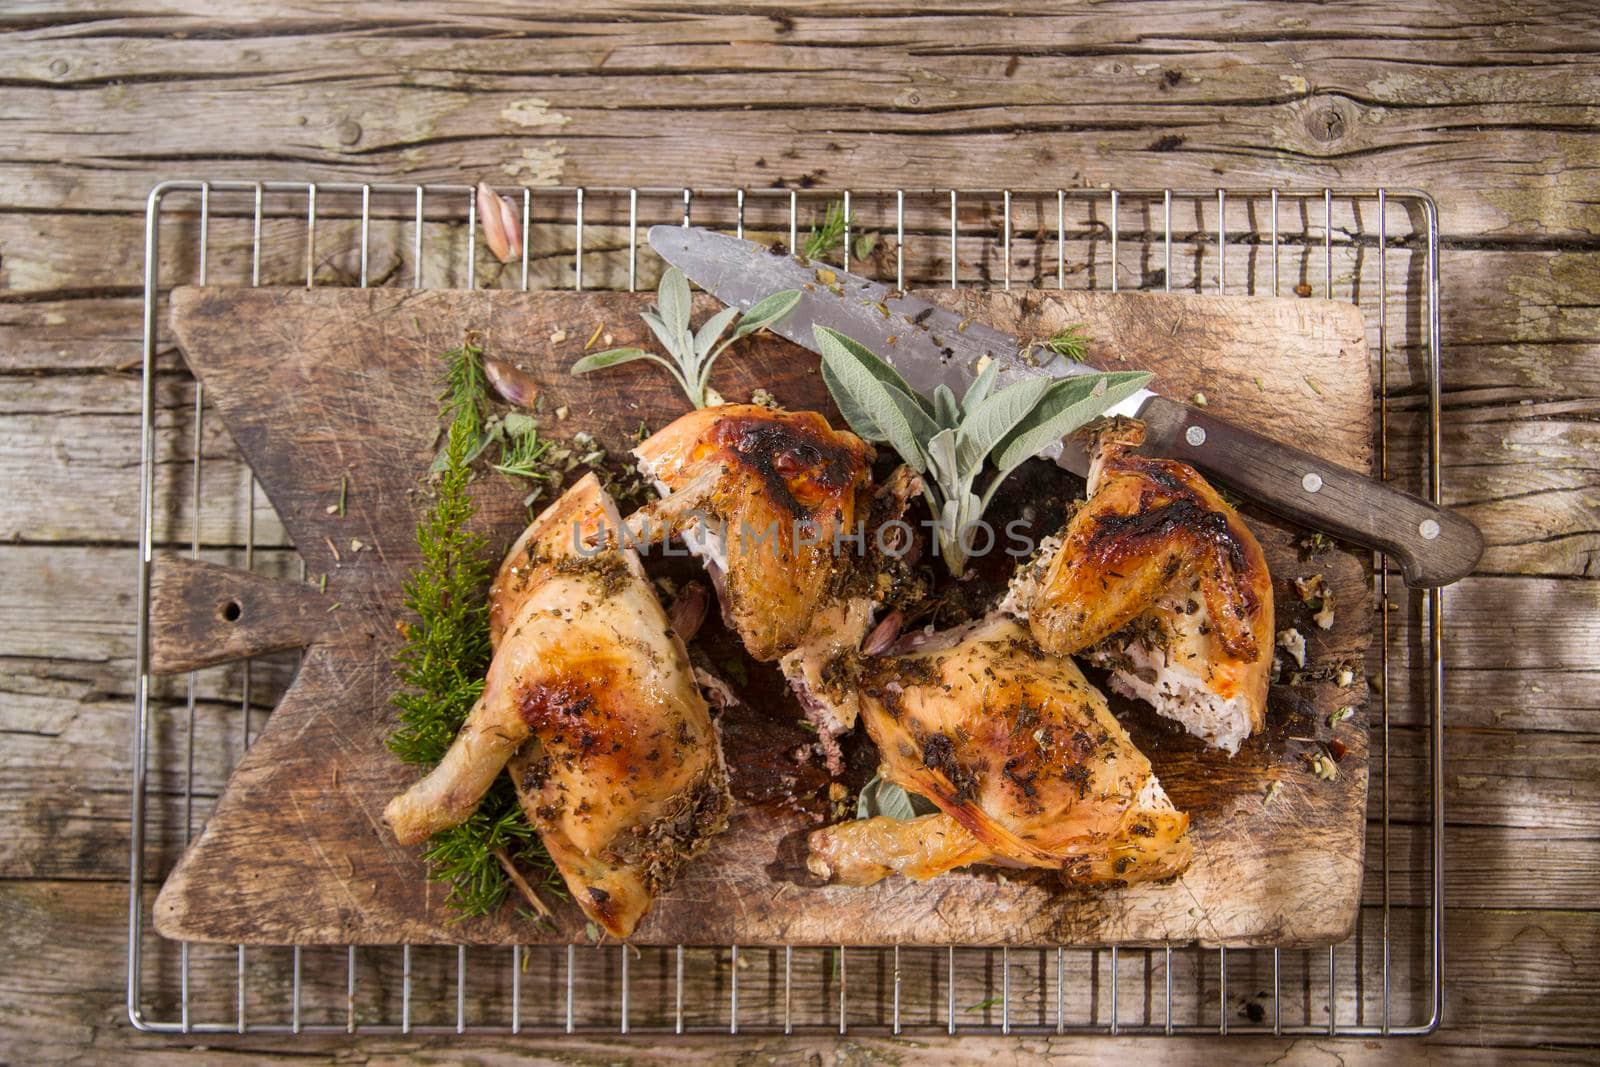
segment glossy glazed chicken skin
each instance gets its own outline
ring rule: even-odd
[[[882,758],[880,773],[906,790],[932,800],[940,812],[907,821],[872,817],[812,832],[808,865],[814,873],[847,884],[868,885],[893,872],[924,879],[962,865],[985,863],[1059,869],[1067,882],[1127,884],[1180,874],[1192,858],[1187,816],[1171,807],[1150,766],[1109,711],[1103,698],[1069,659],[1043,653],[1020,624],[997,614],[957,631],[910,639],[904,653],[862,660],[855,685],[862,716]]]
[[[585,545],[583,531],[594,530],[613,508],[591,474],[537,518],[506,558],[490,599],[497,645],[480,701],[439,766],[385,809],[385,818],[401,843],[414,843],[467,818],[514,753],[513,778],[524,809],[583,911],[613,935],[626,937],[679,867],[725,826],[730,802],[717,734],[686,655],[634,553],[609,540],[603,545]]]
[[[871,447],[848,431],[835,431],[819,413],[778,411],[755,405],[730,404],[693,411],[664,428],[634,449],[641,470],[664,495],[629,518],[630,529],[647,540],[677,535],[703,560],[720,596],[724,616],[756,660],[774,660],[801,644],[817,616],[840,597],[840,580],[858,556],[848,547],[836,553],[835,536],[851,535],[869,514]]]
[[[1274,604],[1270,577],[1260,545],[1233,508],[1193,468],[1175,461],[1136,455],[1145,427],[1134,419],[1101,419],[1080,431],[1090,450],[1089,500],[1073,515],[1043,573],[1023,574],[1008,603],[1026,615],[1034,638],[1047,650],[1062,655],[1086,652],[1092,662],[1112,669],[1112,689],[1145,702],[1231,754],[1247,736],[1263,727],[1273,646]]]

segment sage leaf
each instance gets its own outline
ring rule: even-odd
[[[956,431],[946,427],[928,439],[925,449],[929,462],[929,469],[940,485],[952,485],[959,479],[956,444],[957,437]]]
[[[1052,388],[1035,409],[1012,430],[991,455],[998,474],[997,482],[1023,462],[1145,386],[1153,376],[1145,372],[1115,372],[1102,375],[1081,375],[1055,380]]]
[[[990,396],[968,411],[957,435],[957,458],[960,470],[976,472],[994,447],[1009,435],[1038,408],[1041,402],[1058,382],[1049,378],[1029,378],[1011,385]]]
[[[915,400],[924,412],[931,418],[934,413],[933,405],[919,394],[893,367],[855,340],[831,328],[814,326],[812,330],[825,329],[830,334],[871,373],[881,381],[892,386]]]
[[[962,399],[962,411],[969,414],[990,395],[998,374],[999,362],[991,359],[982,369],[967,389]]]
[[[680,342],[687,340],[691,309],[691,296],[687,280],[683,273],[675,267],[669,267],[663,274],[658,286],[658,308],[662,320]],[[684,346],[675,344],[668,347],[678,353]]]
[[[960,407],[953,393],[947,385],[941,384],[936,387],[933,399],[934,403],[934,414],[938,423],[945,428],[953,429],[961,422],[961,412]]]
[[[781,320],[791,312],[801,299],[802,293],[798,290],[784,290],[770,295],[753,305],[739,322],[734,333],[735,340],[756,332]]]
[[[888,439],[871,416],[869,409],[841,386],[837,376],[825,360],[821,365],[821,374],[825,385],[851,430],[864,440],[872,442],[881,442]]]
[[[718,340],[738,313],[737,307],[727,307],[716,313],[704,322],[694,336],[694,349],[697,359],[704,360]]]
[[[650,329],[664,349],[676,359],[679,358],[678,339],[668,324],[653,310],[647,309],[640,312],[640,317]]]
[[[832,329],[814,325],[813,330],[822,359],[833,372],[840,388],[858,407],[871,411],[882,436],[916,472],[923,473],[928,467],[921,443],[938,431],[931,420],[911,398],[875,375],[867,362],[861,359],[855,350],[861,348]],[[911,421],[912,413],[920,415],[926,426],[914,427]]]
[[[878,773],[864,785],[858,798],[856,813],[858,818],[884,817],[903,820],[908,820],[937,811],[936,806],[920,795],[911,793],[897,784],[883,778]]]
[[[1000,484],[1021,463],[1143,387],[1152,376],[1142,372],[1095,373],[1060,379],[1041,377],[1024,379],[995,392],[999,367],[991,361],[982,368],[959,405],[948,386],[937,386],[930,401],[916,393],[893,368],[857,343],[832,329],[812,326],[823,361],[823,378],[850,427],[867,439],[890,444],[923,479],[922,493],[935,520],[940,554],[954,576],[963,574],[968,561],[963,534],[979,530],[983,515]],[[996,471],[981,497],[973,492],[974,481],[989,463]],[[990,551],[994,541],[992,530],[982,538],[982,551]]]
[[[726,307],[712,314],[696,331],[690,331],[691,297],[687,279],[677,268],[668,268],[659,280],[656,307],[640,311],[640,316],[668,355],[664,356],[637,348],[618,348],[583,357],[570,368],[574,376],[646,358],[668,370],[696,408],[722,403],[721,397],[707,385],[716,360],[733,342],[790,312],[799,300],[798,290],[771,294],[747,312],[733,336],[723,340],[724,333],[740,313],[736,307]]]
[[[593,371],[621,365],[641,359],[652,359],[652,354],[642,349],[631,347],[621,347],[590,354],[575,362],[569,370],[572,375],[579,376]],[[655,357],[658,362],[662,362],[659,357]]]

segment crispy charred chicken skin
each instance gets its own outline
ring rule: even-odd
[[[664,496],[629,517],[629,528],[646,540],[678,535],[703,561],[718,591],[724,616],[756,660],[774,660],[801,644],[819,615],[835,605],[841,594],[840,579],[856,555],[848,544],[836,552],[836,539],[854,535],[869,515],[872,448],[850,432],[833,430],[820,413],[778,411],[755,405],[730,404],[692,411],[653,435],[634,449],[641,470]]]
[[[584,543],[616,509],[590,474],[537,518],[509,553],[491,592],[491,630],[496,646],[482,697],[444,758],[430,774],[387,806],[384,817],[402,843],[414,843],[467,818],[508,761],[524,809],[583,911],[616,937],[628,937],[658,891],[725,826],[730,802],[717,734],[680,639],[674,634],[636,555],[610,538],[603,544]]]
[[[1073,883],[1129,883],[1175,876],[1191,862],[1187,815],[1173,809],[1146,760],[1072,661],[1042,652],[1022,626],[1004,616],[993,615],[959,630],[902,639],[899,654],[864,658],[858,664],[854,687],[862,716],[882,758],[880,774],[937,805],[939,812],[914,819],[866,818],[812,832],[807,866],[817,875],[851,885],[868,885],[894,872],[922,880],[957,867],[978,863],[1057,869]]]
[[[886,557],[877,534],[882,523],[899,518],[918,483],[904,467],[874,493],[871,481],[872,448],[848,431],[835,431],[819,413],[781,411],[753,405],[726,405],[690,412],[642,443],[635,451],[641,469],[664,495],[629,518],[630,530],[645,539],[680,536],[701,559],[718,592],[725,620],[756,659],[776,659],[809,721],[817,728],[818,746],[831,773],[842,771],[842,755],[836,737],[855,726],[855,704],[841,693],[827,667],[859,649],[887,584]]]
[[[1025,617],[1039,645],[1055,654],[1086,654],[1091,662],[1112,668],[1112,689],[1145,701],[1207,741],[1233,754],[1245,737],[1263,728],[1273,645],[1274,595],[1261,546],[1234,509],[1190,466],[1174,461],[1135,454],[1144,439],[1144,426],[1135,419],[1100,419],[1080,431],[1090,451],[1089,501],[1072,516],[1055,551],[1021,573],[1006,606]]]

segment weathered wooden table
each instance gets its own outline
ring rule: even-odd
[[[1453,1059],[1593,1060],[1600,947],[1600,845],[1592,826],[1600,789],[1600,608],[1595,457],[1600,446],[1600,20],[1586,5],[1398,2],[1384,7],[1103,3],[1047,17],[989,7],[970,15],[951,5],[708,7],[603,3],[526,13],[464,1],[424,13],[379,2],[328,5],[277,0],[229,23],[206,5],[13,5],[1,16],[0,163],[0,618],[3,622],[0,801],[13,828],[0,843],[0,1058],[9,1061],[258,1058],[304,1053],[502,1062],[518,1058],[865,1060],[1136,1056],[1166,1061]],[[1444,1028],[1426,1041],[1139,1040],[1137,1049],[1095,1038],[649,1038],[206,1038],[209,1048],[134,1032],[123,1008],[139,415],[140,297],[144,194],[161,178],[242,175],[295,180],[444,182],[483,177],[513,185],[682,183],[855,187],[1411,185],[1440,201],[1446,396],[1444,494],[1480,523],[1491,545],[1478,573],[1447,593],[1448,1003]],[[236,731],[238,678],[201,695],[201,731]],[[173,424],[194,399],[170,352],[162,354],[161,417]],[[220,270],[248,270],[248,246],[225,236],[212,253]],[[219,550],[240,542],[237,518],[201,532]],[[184,541],[188,517],[166,516],[157,536]],[[200,767],[214,793],[226,765]]]

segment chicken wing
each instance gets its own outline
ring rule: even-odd
[[[869,510],[872,448],[852,433],[833,430],[819,413],[772,410],[761,406],[733,404],[692,411],[641,443],[635,452],[641,470],[664,496],[629,517],[630,529],[647,540],[677,535],[702,559],[718,591],[725,619],[757,660],[774,660],[801,644],[817,617],[842,596],[841,582],[858,554],[844,539],[861,536]]]
[[[1187,816],[1173,808],[1147,762],[1071,659],[1045,654],[1017,622],[995,614],[958,630],[903,640],[900,654],[861,659],[854,685],[863,719],[880,752],[882,776],[936,804],[940,812],[905,821],[874,817],[817,830],[810,835],[808,865],[815,874],[849,884],[869,884],[893,872],[920,879],[975,862],[1058,869],[1067,881],[1078,883],[1132,883],[1181,873],[1192,857]]]
[[[413,843],[466,819],[515,752],[514,784],[527,814],[583,911],[619,938],[628,936],[657,893],[726,823],[730,800],[716,731],[680,640],[672,630],[636,555],[612,539],[592,545],[587,541],[615,509],[592,475],[583,479],[532,523],[505,560],[492,591],[491,614],[496,645],[482,697],[439,766],[385,809],[385,818],[402,843]]]
[[[1044,649],[1060,654],[1086,652],[1091,662],[1112,669],[1112,690],[1145,701],[1198,736],[1232,754],[1264,721],[1273,644],[1274,606],[1270,575],[1259,543],[1237,513],[1193,468],[1175,461],[1137,455],[1134,451],[1144,440],[1144,425],[1132,419],[1105,419],[1083,428],[1090,449],[1089,501],[1073,515],[1053,552],[1041,553],[1041,562],[1024,570],[1008,598],[1008,606],[1027,617],[1033,636]]]

